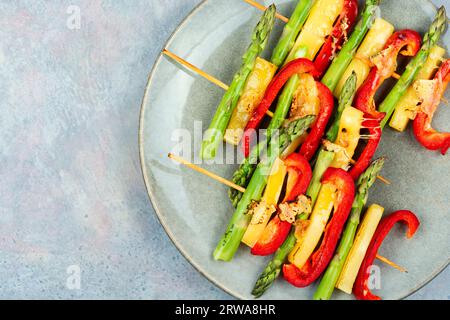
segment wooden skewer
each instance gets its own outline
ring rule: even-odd
[[[404,268],[398,265],[393,262],[382,256],[377,254],[376,257],[377,259],[390,266],[402,272],[408,273],[407,269]]]
[[[245,188],[241,187],[234,183],[207,170],[195,165],[188,161],[169,152],[168,157],[171,159],[190,168],[215,180],[219,182],[237,190],[241,192],[245,192]],[[407,272],[407,270],[384,257],[377,254],[377,259],[403,272]]]
[[[392,78],[397,79],[397,80],[400,79],[401,76],[397,73],[395,71],[392,75]]]
[[[192,64],[166,49],[163,49],[163,54],[173,59],[179,63],[187,68],[203,77],[209,81],[215,84],[225,90],[229,90],[229,86],[224,83],[216,78],[200,69]],[[269,110],[265,112],[268,116],[272,117],[275,115]]]
[[[237,190],[241,192],[245,192],[245,188],[242,187],[209,171],[191,163],[188,161],[169,152],[168,157],[171,159],[192,169],[213,179],[219,182]]]
[[[228,90],[229,86],[224,83],[216,78],[208,74],[190,63],[173,53],[166,49],[163,49],[163,54],[169,57],[191,70],[203,77],[209,81],[224,89],[224,90]]]
[[[243,0],[252,6],[258,9],[259,10],[264,11],[268,8],[263,5],[255,1],[251,0]],[[290,22],[288,21],[290,20],[286,17],[282,15],[277,12],[275,16],[280,20],[286,23]]]
[[[378,179],[384,183],[388,185],[392,184],[391,183],[389,180],[380,175],[377,175],[377,179]]]
[[[391,183],[389,180],[384,177],[380,175],[377,175],[377,179],[378,179],[384,183],[388,185],[392,184]],[[350,158],[350,163],[353,164],[357,163],[356,162],[355,160],[351,159]]]

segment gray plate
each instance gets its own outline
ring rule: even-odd
[[[171,139],[174,130],[182,128],[194,134],[194,121],[203,121],[203,127],[207,126],[223,93],[222,89],[185,70],[165,57],[160,57],[153,68],[143,102],[140,127],[140,145],[142,169],[151,200],[162,225],[179,250],[198,270],[219,287],[236,297],[245,299],[252,298],[250,292],[257,277],[267,262],[267,258],[252,257],[247,248],[242,246],[231,263],[217,262],[212,259],[212,251],[224,231],[233,209],[227,197],[227,188],[189,169],[174,164],[166,156],[177,143]],[[381,289],[376,292],[386,299],[400,299],[409,295],[432,279],[449,263],[449,234],[450,164],[449,157],[425,150],[416,142],[410,130],[399,134],[387,128],[378,153],[389,158],[382,174],[392,181],[390,187],[378,182],[371,191],[369,203],[378,203],[385,207],[388,213],[398,209],[410,209],[417,213],[421,221],[421,228],[412,240],[405,240],[403,227],[396,227],[388,237],[380,253],[407,268],[409,273],[403,273],[381,264]],[[240,63],[240,57],[248,45],[249,35],[260,16],[259,12],[242,1],[212,0],[204,2],[193,11],[179,27],[167,43],[167,48],[228,84]],[[405,0],[401,1],[385,1],[381,8],[382,17],[395,24],[396,29],[411,28],[424,33],[433,19],[436,9],[430,2],[423,0]],[[270,299],[310,299],[315,287],[296,289],[280,279],[264,297]],[[449,128],[450,109],[443,104],[436,115],[435,126],[439,129]],[[202,165],[223,177],[231,177],[236,165]],[[280,12],[289,15],[296,1],[276,1]],[[270,52],[281,32],[282,23],[278,21],[266,53]],[[449,47],[449,31],[440,44]],[[337,292],[333,298],[346,298],[351,297]],[[192,154],[198,154],[198,150],[192,150]]]

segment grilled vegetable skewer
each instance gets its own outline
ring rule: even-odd
[[[398,103],[392,116],[389,123],[389,126],[394,129],[401,132],[405,130],[410,120],[414,120],[417,111],[417,107],[420,103],[420,98],[416,92],[413,84],[408,89]],[[417,80],[428,80],[432,78],[436,70],[444,59],[445,53],[445,49],[439,46],[435,46],[430,50],[430,54],[424,65],[420,70],[416,78]]]
[[[328,300],[330,298],[349,252],[353,244],[356,231],[360,221],[360,215],[367,201],[369,190],[375,181],[378,174],[381,170],[384,164],[384,158],[376,159],[359,179],[357,185],[357,192],[353,204],[351,214],[341,238],[340,243],[333,259],[330,263],[314,295],[314,300]]]
[[[335,20],[341,15],[338,26],[341,31],[335,41],[341,42],[345,35],[354,24],[357,11],[357,2],[354,0],[318,0],[314,5],[304,26],[286,60],[285,64],[295,59],[303,57],[313,60],[317,53],[328,39],[326,35],[331,36],[334,29]],[[300,79],[297,75],[293,75],[286,84],[280,96],[272,119],[267,129],[267,134],[269,139],[272,131],[278,129],[288,115],[294,95],[300,83]],[[265,109],[257,108],[245,129],[244,138],[244,155],[248,156],[250,152],[251,139],[254,131],[260,124],[263,118]],[[337,50],[337,45],[333,50],[327,50],[329,61]],[[346,20],[347,24],[340,26],[341,20]],[[323,61],[327,59],[322,57]],[[316,27],[320,24],[320,28]]]
[[[334,91],[341,78],[354,56],[359,46],[367,33],[373,22],[376,11],[381,0],[367,0],[361,19],[356,26],[347,43],[342,48],[339,54],[334,60],[321,81],[331,90]]]
[[[167,157],[185,166],[211,178],[216,181],[225,185],[235,188],[241,192],[245,192],[245,189],[232,183],[232,182],[221,177],[217,175],[186,160],[171,153],[169,153]],[[397,269],[405,273],[405,269],[399,266],[383,256],[377,255],[377,259],[387,264],[392,267]],[[321,176],[326,169],[325,167],[322,171]],[[317,170],[315,174],[317,175]],[[317,181],[317,177],[315,178]]]
[[[224,138],[226,142],[237,145],[241,140],[243,132],[255,109],[261,101],[268,86],[279,66],[283,64],[288,54],[294,45],[296,39],[308,16],[314,0],[300,0],[297,5],[289,21],[284,27],[282,35],[275,48],[270,62],[258,57],[255,66],[248,79],[242,94],[229,122]],[[260,9],[265,7],[253,1],[246,1]],[[271,111],[266,110],[266,114]]]
[[[247,213],[250,205],[253,201],[258,201],[260,200],[266,184],[268,174],[275,160],[279,155],[289,144],[292,140],[303,134],[314,120],[314,116],[309,116],[289,123],[280,133],[279,138],[271,140],[267,154],[267,158],[259,163],[241,199],[238,204],[225,233],[219,242],[214,252],[214,259],[219,260],[230,261],[234,255],[238,248],[247,226],[251,218]]]
[[[428,31],[425,35],[423,40],[423,44],[419,52],[407,66],[401,77],[384,100],[379,107],[379,111],[387,114],[381,122],[381,128],[385,128],[384,127],[394,111],[399,101],[413,81],[415,80],[416,76],[425,63],[429,55],[431,50],[437,43],[447,24],[446,9],[442,6],[438,10],[437,14]]]
[[[226,128],[238,101],[247,79],[255,64],[256,59],[266,46],[270,33],[274,24],[276,9],[275,5],[271,5],[264,13],[260,21],[253,32],[251,44],[244,55],[240,70],[236,73],[230,86],[219,105],[208,129],[205,133],[201,149],[201,157],[204,159],[211,159],[215,157],[217,149],[223,138]]]
[[[283,244],[277,251],[272,259],[268,264],[258,279],[252,292],[255,297],[260,297],[272,284],[281,272],[281,268],[287,257],[294,247],[296,243],[295,231],[293,229]],[[309,187],[306,193],[307,196],[311,198],[311,205],[314,206],[321,187],[321,180],[323,175],[332,162],[335,156],[335,153],[321,149],[317,158],[313,173],[313,177]],[[339,110],[343,111],[351,102],[355,93],[355,85],[356,81],[355,76],[348,79],[341,94],[341,98],[339,102],[338,111],[339,115]],[[326,135],[329,140],[334,141],[338,134],[336,127],[339,129],[340,116],[337,116]],[[309,215],[302,215],[297,219],[304,220],[308,219]]]

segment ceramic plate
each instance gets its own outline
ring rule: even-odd
[[[153,68],[143,102],[140,127],[140,145],[142,169],[150,198],[161,223],[179,250],[202,274],[222,289],[236,297],[246,299],[252,298],[251,291],[257,277],[269,259],[251,256],[248,249],[242,245],[231,263],[213,261],[212,253],[233,212],[233,207],[228,199],[226,187],[198,173],[175,164],[166,156],[177,144],[178,133],[190,133],[194,143],[191,152],[192,156],[198,155],[199,139],[197,134],[207,127],[223,94],[223,90],[181,67],[170,59],[160,56]],[[388,159],[382,174],[393,182],[390,186],[377,182],[370,193],[368,204],[377,203],[385,207],[387,213],[400,209],[409,209],[415,212],[421,220],[421,228],[412,240],[405,240],[405,228],[395,227],[382,246],[380,253],[407,268],[410,273],[402,273],[381,263],[381,289],[376,292],[386,299],[402,299],[423,286],[448,265],[449,260],[450,168],[450,158],[424,149],[416,142],[410,129],[402,134],[386,129],[377,155],[385,155]],[[248,45],[251,32],[261,13],[243,1],[233,0],[208,0],[198,6],[177,29],[165,46],[173,52],[228,84],[240,64],[240,58]],[[427,0],[404,0],[400,1],[384,1],[381,7],[381,16],[395,25],[396,29],[411,28],[424,34],[435,14],[436,8]],[[281,279],[263,296],[268,299],[310,299],[315,289],[314,285],[304,289],[297,289]],[[450,107],[442,105],[435,117],[434,125],[438,129],[450,128]],[[224,177],[231,177],[237,165],[217,164],[201,164],[206,168]],[[283,24],[278,20],[265,54],[270,53],[280,35]],[[279,12],[288,15],[293,10],[296,1],[278,1],[276,2]],[[449,49],[449,31],[440,42]],[[335,292],[334,298],[347,299],[351,296]]]

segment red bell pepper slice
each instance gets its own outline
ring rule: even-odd
[[[269,85],[261,102],[254,112],[245,129],[243,137],[243,150],[245,157],[248,157],[251,139],[254,134],[254,132],[259,126],[262,120],[280,91],[288,80],[295,74],[308,73],[317,78],[319,74],[314,65],[310,60],[304,58],[300,58],[292,61],[282,68]]]
[[[319,114],[307,137],[306,138],[301,147],[299,153],[305,157],[309,161],[312,159],[321,143],[322,138],[324,134],[328,123],[333,113],[334,105],[334,99],[332,94],[328,87],[323,84],[319,82],[316,82],[317,87],[319,92],[320,106]]]
[[[287,166],[287,170],[288,176],[286,190],[286,195],[283,201],[284,202],[294,201],[298,196],[305,193],[309,185],[312,178],[312,170],[310,165],[307,159],[298,153],[294,153],[284,160],[285,165]]]
[[[333,215],[325,230],[323,238],[319,248],[311,256],[305,265],[301,270],[292,264],[285,264],[283,267],[284,278],[296,287],[306,287],[315,281],[324,271],[332,258],[338,241],[342,232],[345,223],[351,210],[355,192],[355,186],[353,180],[349,174],[342,169],[334,168],[328,168],[322,179],[322,184],[331,183],[336,186],[338,194],[337,201]]]
[[[300,195],[305,193],[309,185],[312,178],[312,170],[308,161],[301,155],[297,153],[293,153],[283,161],[287,167],[288,177],[286,189],[286,195],[283,202],[292,201],[296,199]],[[257,255],[264,256],[272,254],[282,245],[288,235],[292,225],[286,221],[281,221],[277,213],[267,225],[261,237],[251,250],[252,255]]]
[[[353,179],[357,180],[361,174],[365,171],[370,164],[371,160],[375,153],[381,139],[382,131],[379,120],[369,118],[365,120],[361,124],[369,130],[369,139],[364,149],[360,155],[358,159],[353,165],[349,172]]]
[[[395,71],[397,64],[397,58],[399,54],[406,56],[413,56],[417,54],[421,44],[421,37],[416,31],[410,30],[403,30],[394,33],[388,40],[385,46],[385,50],[386,56],[382,56],[382,60],[379,65],[372,68],[367,78],[356,94],[355,106],[358,109],[380,121],[384,118],[385,114],[376,110],[374,98],[377,90],[386,79],[390,78]]]
[[[291,225],[289,222],[280,220],[280,219],[277,213],[268,224],[265,229],[261,237],[251,250],[252,255],[266,256],[275,253],[278,248],[283,244],[291,229]]]
[[[423,104],[421,110],[419,110],[413,123],[413,129],[416,139],[426,148],[430,150],[441,150],[442,155],[445,155],[450,145],[450,132],[438,132],[432,128],[431,124],[434,113],[438,106],[448,84],[450,80],[450,59],[447,59],[441,66],[434,79],[438,82],[437,92],[431,98],[432,100],[428,102],[428,107]]]
[[[407,234],[407,238],[412,238],[421,223],[413,212],[406,210],[401,210],[395,212],[390,215],[383,218],[377,228],[369,246],[359,271],[353,288],[353,292],[358,300],[381,300],[381,298],[371,293],[371,292],[368,286],[368,282],[370,274],[370,267],[372,266],[377,254],[378,250],[388,233],[397,222],[401,222],[406,224],[408,228]]]
[[[332,60],[339,48],[344,42],[348,33],[355,23],[358,12],[358,0],[345,0],[343,9],[335,24],[331,34],[326,40],[324,44],[319,52],[316,57],[314,63],[318,71],[323,74],[330,64]]]

